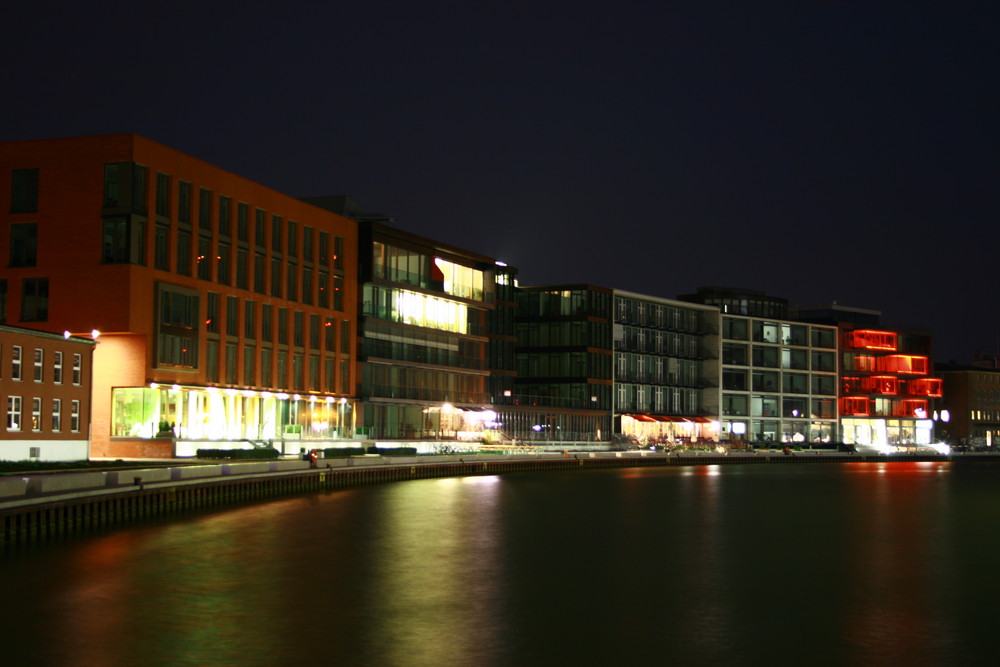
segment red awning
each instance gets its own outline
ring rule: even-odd
[[[652,422],[656,421],[654,418],[648,415],[640,414],[628,414],[623,416],[630,417],[638,421],[647,422]]]

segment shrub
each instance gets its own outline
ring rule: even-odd
[[[214,459],[233,459],[244,460],[267,459],[277,459],[279,455],[278,451],[273,448],[236,449],[198,449],[196,454],[197,458]]]
[[[327,448],[323,450],[324,456],[326,458],[332,458],[352,456],[359,456],[365,454],[365,449],[362,447],[342,447],[340,448]]]

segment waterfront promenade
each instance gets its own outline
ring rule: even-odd
[[[89,528],[118,525],[138,519],[205,507],[228,505],[299,493],[318,492],[385,482],[441,477],[478,476],[530,471],[620,467],[898,462],[931,462],[982,463],[1000,460],[1000,455],[975,453],[943,455],[933,453],[885,455],[819,451],[785,453],[780,450],[733,451],[723,454],[708,451],[658,452],[641,450],[617,452],[542,452],[530,454],[462,454],[394,457],[376,455],[321,459],[314,464],[298,459],[238,462],[180,460],[151,462],[123,462],[122,466],[103,471],[8,474],[0,476],[0,542],[7,544],[73,533]]]

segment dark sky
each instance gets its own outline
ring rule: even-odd
[[[520,268],[521,284],[588,282],[671,298],[704,285],[740,286],[786,297],[793,304],[837,303],[883,311],[885,323],[931,329],[936,335],[938,360],[971,358],[973,350],[996,351],[1000,338],[997,281],[1000,84],[1000,3],[994,1],[806,2],[559,2],[411,0],[407,2],[42,2],[5,10],[0,141],[133,131],[297,197],[346,193],[367,209],[395,216],[399,227],[503,259]]]

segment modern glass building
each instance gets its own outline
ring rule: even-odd
[[[516,271],[497,260],[403,231],[387,223],[359,217],[359,355],[363,368],[357,393],[362,406],[359,428],[370,439],[481,440],[500,430],[492,404],[513,388],[513,293]]]
[[[612,290],[590,285],[574,285],[521,287],[518,291],[516,325],[517,338],[514,404],[503,408],[501,417],[506,435],[518,440],[591,443],[608,442],[612,439],[613,363]]]
[[[838,442],[837,421],[837,328],[792,321],[722,314],[721,439],[735,445],[750,443],[760,446],[775,445],[821,445]]]
[[[641,444],[687,444],[719,441],[719,349],[720,315],[719,308],[614,290],[614,409],[616,432]]]

